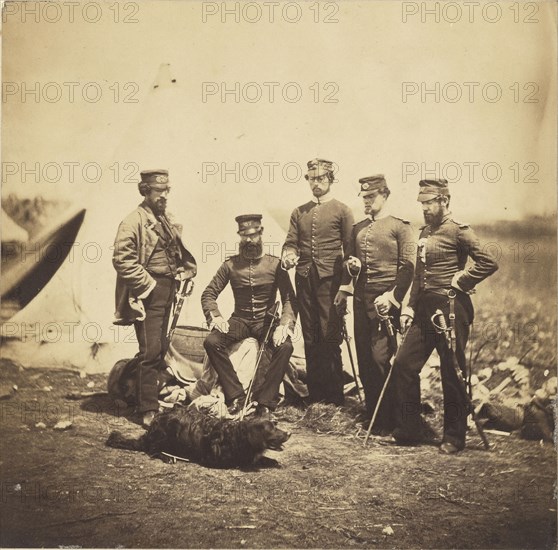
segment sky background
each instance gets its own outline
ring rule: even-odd
[[[4,84],[2,137],[3,193],[66,199],[85,206],[100,196],[122,215],[140,199],[135,187],[138,168],[169,168],[174,186],[173,209],[186,217],[192,208],[207,210],[206,221],[230,220],[244,209],[260,208],[286,215],[310,196],[302,175],[306,162],[315,156],[330,159],[339,166],[334,193],[360,213],[358,178],[383,172],[392,191],[390,208],[394,214],[415,220],[421,216],[416,199],[419,178],[436,175],[459,179],[451,183],[452,207],[457,219],[473,222],[523,218],[532,215],[554,215],[556,208],[556,7],[554,2],[533,2],[533,13],[511,3],[500,3],[501,19],[477,6],[473,13],[441,12],[439,18],[420,12],[421,5],[434,9],[436,4],[389,1],[318,3],[277,3],[272,22],[268,8],[258,10],[253,4],[209,2],[204,9],[200,1],[98,3],[86,14],[78,7],[70,20],[68,4],[46,10],[9,2],[4,7],[2,70]],[[87,183],[80,174],[88,162],[101,166],[102,175]],[[253,181],[235,181],[235,174],[221,171],[223,165],[232,170],[236,162]],[[39,163],[39,183],[29,174],[23,182],[22,165]],[[421,100],[420,88],[434,89],[438,84],[441,94],[438,102],[431,93]],[[237,82],[241,92],[238,103],[232,93],[221,99],[223,86],[233,90]],[[83,90],[102,92],[97,103],[83,100]],[[503,96],[492,103],[482,97],[483,88],[491,95],[499,87]],[[288,82],[287,92],[301,91],[300,100],[288,102],[282,96]],[[152,88],[162,64],[170,64],[170,72],[164,71],[159,88]],[[269,100],[267,82],[276,82],[274,102]],[[476,82],[474,100],[469,102],[467,82]],[[22,90],[38,87],[41,96],[22,95]],[[76,163],[74,182],[69,181],[68,163]],[[402,100],[402,84],[417,92]],[[69,82],[76,82],[74,102],[69,101]],[[219,93],[202,98],[204,86]],[[259,89],[263,93],[259,101],[250,100]],[[270,182],[269,163],[277,163]],[[450,103],[458,89],[464,96]],[[337,103],[324,102],[330,93]]]

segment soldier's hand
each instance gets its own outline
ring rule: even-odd
[[[144,320],[146,316],[146,312],[144,303],[142,299],[138,299],[134,304],[135,305],[131,308],[133,309],[139,313],[138,320]]]
[[[285,253],[282,258],[281,263],[282,267],[286,270],[288,270],[296,266],[297,265],[299,260],[299,256],[292,252],[288,252],[290,253]]]
[[[389,300],[388,296],[386,294],[382,294],[375,299],[374,303],[380,315],[386,315],[388,314],[392,304]]]
[[[459,280],[461,277],[465,272],[463,271],[457,271],[459,272],[455,273],[452,279],[451,283],[451,287],[458,290],[463,291],[459,283]]]
[[[352,256],[349,256],[349,258],[347,262],[347,266],[351,275],[353,276],[357,276],[360,272],[362,265],[361,261],[356,257]]]
[[[405,334],[412,324],[413,318],[412,316],[405,314],[401,314],[400,319],[401,330],[402,334]]]
[[[229,332],[229,324],[223,317],[219,316],[214,318],[213,319],[210,325],[210,330],[216,329],[220,332],[225,334]]]
[[[273,334],[272,339],[274,346],[277,347],[284,343],[289,335],[291,334],[288,326],[284,325],[280,325],[276,327],[276,328]]]
[[[175,277],[176,280],[180,282],[187,279],[188,278],[188,274],[186,272],[184,268],[178,268],[177,273]]]
[[[343,290],[339,290],[336,295],[334,299],[334,305],[339,315],[345,315],[347,310],[347,300],[349,293]]]

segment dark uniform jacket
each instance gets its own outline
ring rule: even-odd
[[[355,296],[365,299],[365,295],[375,297],[386,292],[393,292],[393,299],[400,304],[408,290],[413,279],[415,254],[416,250],[413,233],[409,222],[393,216],[387,215],[375,220],[367,218],[354,225],[348,247],[345,253],[345,266],[342,279],[342,290],[351,290],[349,286],[352,278],[347,266],[349,256],[357,257],[361,262],[361,270],[355,285],[354,292]]]
[[[311,201],[295,209],[292,213],[290,220],[290,225],[285,243],[282,251],[293,252],[301,257],[295,269],[300,276],[307,277],[313,263],[315,264],[320,278],[328,277],[340,272],[342,267],[343,252],[348,246],[354,219],[351,209],[343,203],[333,198],[327,201],[317,202]]]
[[[146,268],[159,242],[167,240],[167,235],[162,232],[161,227],[152,211],[144,202],[120,223],[114,244],[113,265],[117,273],[116,290],[115,295],[116,307],[114,324],[129,325],[144,319],[145,313],[138,300],[146,297],[156,284],[155,280]],[[181,239],[182,226],[173,222],[172,214],[166,213],[179,253],[180,266],[184,269],[186,278],[191,278],[195,276],[197,271],[195,259],[185,247]]]
[[[474,232],[468,225],[454,221],[448,213],[439,226],[422,225],[418,243],[416,268],[408,306],[414,309],[419,295],[424,291],[429,291],[441,294],[451,288],[452,279],[457,272],[464,271],[457,281],[460,289],[465,292],[469,292],[480,282],[495,272],[498,268],[496,261],[491,255],[481,249],[479,241]],[[473,264],[465,270],[468,257],[472,258]]]
[[[234,297],[235,305],[233,316],[252,321],[265,320],[266,312],[272,308],[276,300],[277,289],[279,290],[282,303],[281,325],[287,325],[293,330],[296,320],[297,310],[295,294],[288,273],[280,267],[280,258],[266,254],[257,259],[248,259],[239,254],[228,258],[220,267],[215,275],[202,294],[201,298],[202,308],[209,325],[215,317],[222,316],[218,308],[217,301],[218,297],[230,281]]]

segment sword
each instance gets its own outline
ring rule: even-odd
[[[266,314],[272,317],[270,324],[266,332],[264,339],[261,344],[258,353],[255,365],[246,394],[245,402],[239,416],[241,421],[244,417],[248,408],[250,401],[253,385],[259,365],[269,339],[275,326],[276,321],[279,317],[278,312],[280,304],[277,300],[271,310]]]
[[[465,380],[456,359],[454,347],[452,345],[455,339],[454,329],[448,328],[444,313],[438,308],[431,317],[431,321],[437,333],[444,334],[447,344],[451,354],[451,359],[452,365],[457,376],[459,388],[475,424],[477,430],[486,450],[490,450],[490,445],[485,433],[477,417],[473,403],[468,393]],[[450,299],[455,298],[455,293],[452,297],[448,292]]]
[[[351,339],[348,333],[345,315],[342,316],[342,336],[346,343],[354,379],[358,397],[361,404],[363,403],[359,385],[353,357],[350,343]]]
[[[180,281],[179,289],[176,294],[177,297],[172,319],[169,325],[166,336],[165,347],[161,356],[164,358],[170,346],[173,335],[174,334],[185,298],[191,295],[194,287],[194,283],[192,279],[184,279]]]
[[[393,361],[390,361],[390,367],[377,402],[376,406],[368,427],[363,445],[365,447],[369,438],[381,404],[393,371]],[[393,354],[392,359],[396,355],[398,348],[397,339],[392,321],[391,322],[392,317],[388,315],[381,315],[376,304],[375,305],[376,312],[381,323],[383,323],[393,350]]]

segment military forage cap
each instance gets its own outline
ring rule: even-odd
[[[160,169],[154,169],[152,170],[145,170],[140,173],[141,177],[141,181],[140,185],[148,185],[151,189],[162,190],[169,188],[169,174],[168,170]]]
[[[248,214],[246,215],[241,215],[236,217],[235,220],[238,224],[239,228],[238,233],[239,235],[246,236],[251,235],[257,233],[261,230],[261,225],[262,215],[258,214]]]
[[[437,179],[435,180],[422,180],[418,183],[420,188],[419,193],[417,200],[420,202],[428,201],[436,198],[440,196],[449,196],[448,180],[444,179]]]
[[[317,177],[329,172],[329,173],[333,173],[333,162],[328,160],[315,158],[307,162],[308,174],[305,179],[307,179],[310,177]]]
[[[364,197],[370,195],[377,193],[382,190],[388,189],[384,174],[377,174],[372,176],[366,177],[359,179],[359,182],[361,186],[361,190],[359,195]]]

